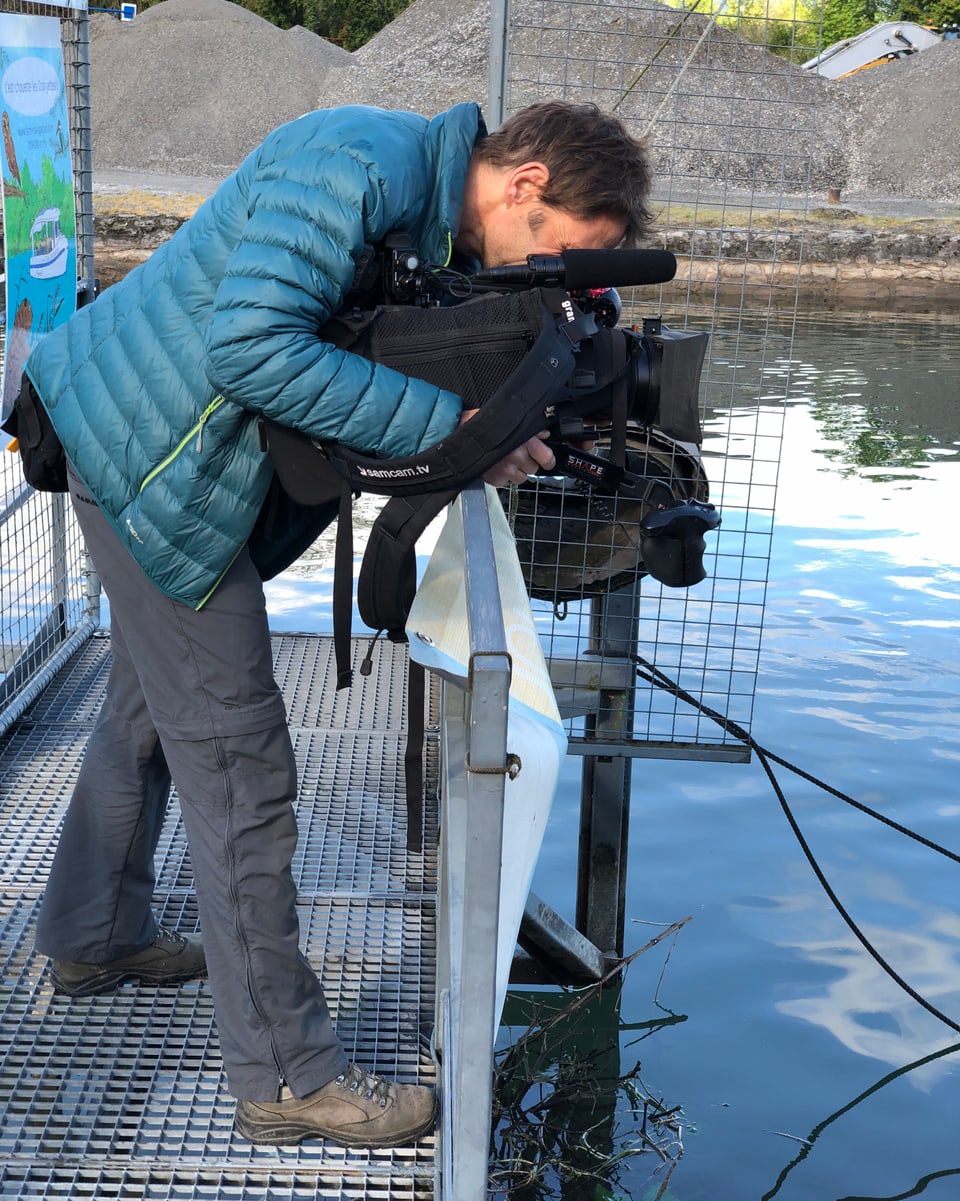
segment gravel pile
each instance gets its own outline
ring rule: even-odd
[[[650,130],[659,174],[680,191],[711,183],[726,190],[763,193],[842,192],[960,202],[960,152],[951,118],[960,100],[960,41],[949,41],[906,60],[832,83],[802,70],[698,16],[650,2],[644,7],[572,6],[552,0],[516,0],[512,7],[510,107],[558,94],[617,110],[636,131]],[[370,42],[352,55],[301,28],[284,32],[228,0],[165,0],[126,25],[105,14],[91,14],[91,76],[94,166],[97,171],[121,170],[222,178],[275,126],[315,107],[351,102],[406,108],[432,114],[462,99],[488,104],[489,0],[418,0]]]
[[[956,203],[960,202],[960,138],[957,121],[960,110],[960,39],[950,39],[916,54],[830,84],[830,88],[841,100],[848,134],[847,187],[852,191],[914,197]]]
[[[94,169],[120,169],[223,178],[275,127],[315,107],[317,92],[332,65],[351,59],[349,53],[300,27],[283,31],[229,0],[165,0],[125,24],[106,14],[90,13],[91,110]]]
[[[590,100],[625,117],[638,132],[650,128],[658,173],[692,189],[705,177],[734,190],[777,192],[832,188],[842,170],[842,126],[840,114],[823,81],[700,17],[649,1],[643,6],[574,6],[542,0],[516,0],[511,9],[511,107],[558,95],[577,100]],[[486,102],[489,6],[486,0],[456,0],[456,20],[450,21],[450,0],[419,0],[353,56],[353,62],[321,91],[320,104],[334,103],[336,95],[354,95],[363,102],[414,107],[422,96],[434,110],[459,98]],[[811,156],[815,159],[814,180],[807,178]]]

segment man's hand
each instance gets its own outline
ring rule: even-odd
[[[539,469],[551,470],[555,464],[555,455],[545,441],[549,436],[549,431],[544,430],[515,449],[486,472],[483,477],[485,482],[495,487],[502,487],[516,483],[522,483]],[[478,409],[462,411],[460,425],[475,415]]]

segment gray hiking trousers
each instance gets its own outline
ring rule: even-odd
[[[198,612],[164,597],[137,566],[81,483],[71,477],[71,496],[86,543],[110,603],[112,662],[105,701],[90,738],[63,826],[38,921],[37,948],[49,957],[102,964],[148,947],[158,933],[152,907],[155,878],[154,859],[172,780],[176,784],[196,886],[202,933],[223,1059],[231,1092],[240,1099],[276,1101],[281,1081],[302,1098],[342,1072],[348,1060],[335,1034],[319,981],[301,953],[291,863],[297,839],[295,815],[296,769],[282,698],[274,678],[263,588],[246,550],[239,556],[207,604]]]

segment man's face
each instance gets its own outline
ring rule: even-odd
[[[505,219],[488,222],[484,228],[483,251],[483,266],[487,268],[526,262],[527,255],[557,256],[570,249],[614,249],[624,237],[624,223],[612,217],[604,216],[585,219],[539,203],[527,211],[517,209],[504,213]]]
[[[570,249],[609,249],[618,246],[625,234],[625,222],[612,216],[581,218],[565,210],[544,204],[540,198],[549,176],[546,167],[535,161],[512,169],[491,167],[486,164],[476,165],[471,179],[464,211],[464,222],[457,240],[457,247],[479,259],[485,268],[524,263],[530,254],[556,256]]]

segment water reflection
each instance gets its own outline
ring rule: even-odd
[[[960,476],[960,343],[952,317],[801,319],[793,341],[758,330],[717,331],[707,440],[722,454],[725,409],[732,409],[739,454],[761,452],[781,421],[784,432],[753,734],[812,774],[956,851],[956,762],[960,757],[960,675],[955,644],[960,615],[960,542],[952,527]],[[703,1124],[673,1184],[686,1201],[918,1196],[958,1197],[956,1084],[960,1067],[955,1034],[892,981],[844,926],[801,857],[792,834],[768,817],[768,786],[754,772],[645,766],[636,790],[637,855],[629,886],[649,913],[688,903],[707,928],[688,961],[675,961],[671,992],[693,1015],[683,1048],[675,1043],[654,1061],[662,1081],[683,1080],[683,1107]],[[957,916],[958,868],[795,780],[785,789],[828,879],[872,942],[911,988],[960,1023],[960,921]],[[806,1141],[775,1166],[770,1130]],[[864,1090],[871,1059],[895,1069]],[[734,477],[733,499],[746,507],[750,488]],[[715,1107],[719,1096],[738,1114],[722,1120]],[[764,400],[751,413],[746,380]]]
[[[887,1075],[817,1124],[803,1141],[804,1145],[793,1160],[782,1170],[773,1188],[764,1193],[760,1201],[770,1201],[777,1196],[790,1173],[811,1153],[818,1139],[830,1126],[891,1083],[902,1077],[906,1077],[938,1059],[960,1051],[960,1042],[945,1047],[906,1065]],[[960,1175],[960,1168],[929,1174],[921,1178],[915,1190],[905,1194],[901,1193],[901,1197],[914,1196],[924,1192],[927,1184],[934,1179]],[[858,1201],[849,1197],[846,1201]],[[870,1201],[864,1198],[859,1201]]]
[[[793,893],[776,897],[759,907],[747,901],[733,905],[733,910],[750,929],[766,935],[774,946],[788,948],[819,968],[820,988],[815,994],[780,1000],[775,1005],[779,1012],[823,1028],[851,1052],[898,1067],[912,1058],[932,1056],[931,1061],[910,1072],[910,1085],[927,1092],[945,1075],[960,1072],[959,1060],[933,1055],[951,1036],[951,1030],[904,992],[867,954],[852,933],[837,934],[835,921],[825,913],[819,893]],[[864,869],[855,873],[831,872],[832,883],[840,884],[845,895],[856,895],[860,907],[871,914],[871,920],[860,923],[863,934],[895,971],[936,1008],[960,1022],[960,915],[945,906],[914,897],[901,880],[888,874]],[[895,920],[882,922],[884,912]],[[818,926],[830,931],[819,936]]]
[[[707,449],[724,454],[766,461],[765,439],[778,437],[783,406],[804,406],[815,428],[812,453],[842,476],[861,475],[901,484],[911,481],[937,458],[958,456],[957,402],[959,398],[955,360],[945,349],[942,333],[954,330],[951,321],[926,318],[885,322],[880,354],[877,335],[858,318],[801,319],[795,338],[770,323],[712,330],[710,360],[705,381]],[[800,457],[791,442],[789,457]]]
[[[582,1201],[638,1195],[639,1181],[654,1182],[650,1188],[663,1196],[682,1155],[685,1120],[681,1107],[651,1093],[642,1082],[639,1062],[621,1055],[620,1035],[628,1030],[633,1046],[686,1018],[674,1014],[638,1023],[626,1022],[620,1012],[620,988],[615,985],[573,993],[511,990],[504,1013],[494,1072],[494,1107],[489,1198],[507,1201]]]

